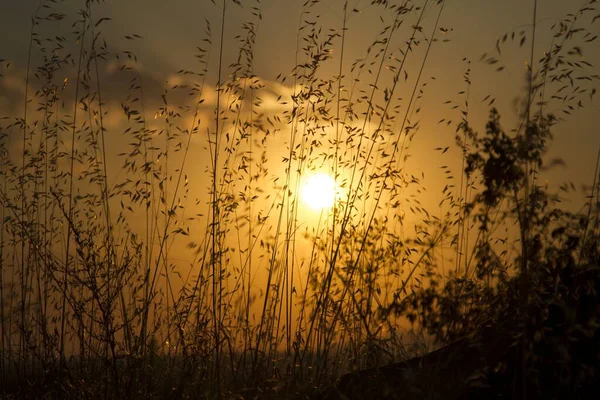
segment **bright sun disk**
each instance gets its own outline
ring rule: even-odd
[[[301,196],[303,201],[311,208],[317,211],[332,207],[335,200],[335,180],[329,175],[325,173],[317,173],[308,177],[301,190]]]

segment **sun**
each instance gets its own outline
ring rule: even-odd
[[[308,177],[301,189],[301,197],[304,203],[305,203],[312,209],[318,211],[332,207],[335,201],[336,189],[335,181],[332,176],[325,173],[315,173]]]

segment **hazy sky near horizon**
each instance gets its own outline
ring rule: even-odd
[[[426,108],[431,115],[423,125],[423,141],[415,144],[424,151],[438,147],[436,125],[445,100],[463,101],[458,92],[466,88],[462,78],[465,68],[464,57],[472,61],[472,102],[479,111],[476,129],[482,131],[487,114],[485,105],[480,101],[489,93],[494,93],[502,115],[510,121],[514,99],[523,92],[528,47],[509,46],[502,56],[502,62],[508,66],[501,74],[479,60],[483,52],[494,53],[496,40],[512,30],[530,32],[534,1],[516,0],[497,1],[477,0],[447,0],[439,25],[450,30],[445,36],[450,42],[435,44],[423,74],[436,77],[435,85],[427,94]],[[107,17],[112,19],[102,25],[104,34],[112,48],[133,49],[148,74],[153,74],[157,82],[181,69],[193,69],[195,48],[202,44],[206,20],[211,22],[214,44],[220,31],[220,1],[215,5],[209,0],[108,0],[94,6],[94,18]],[[258,27],[255,55],[255,73],[263,79],[272,80],[280,73],[289,73],[294,65],[295,49],[303,0],[263,0],[258,4],[263,18]],[[557,127],[551,157],[564,157],[568,168],[553,172],[557,182],[573,179],[576,184],[590,183],[600,140],[597,124],[598,103],[595,98],[586,103],[583,109],[575,111],[567,122]],[[25,68],[32,17],[38,5],[38,0],[0,0],[0,58],[11,60],[16,69]],[[361,11],[350,15],[345,59],[348,65],[363,54],[381,27],[380,10],[376,12],[370,0],[349,0],[349,8]],[[550,26],[569,13],[575,13],[585,2],[581,0],[538,0],[538,37],[536,43],[538,58],[551,43]],[[230,49],[243,21],[249,18],[248,7],[256,5],[255,1],[242,1],[243,9],[229,1],[226,23],[226,64],[233,61],[236,51]],[[325,28],[341,29],[344,0],[325,0],[315,7]],[[84,0],[68,0],[56,7],[75,20],[77,10],[84,6]],[[600,60],[597,41],[588,45],[583,57],[594,65],[596,73],[600,72],[596,66]],[[434,21],[440,6],[430,0],[425,25]],[[122,38],[133,32],[144,38],[133,43]],[[432,168],[424,167],[429,172],[438,169],[437,162]],[[598,32],[599,21],[590,29]],[[451,143],[452,135],[445,134]],[[414,3],[425,4],[425,0]]]

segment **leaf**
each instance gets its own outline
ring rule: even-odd
[[[108,17],[104,17],[100,18],[95,24],[95,27],[98,27],[101,23],[105,21],[109,21],[113,19],[110,18]]]

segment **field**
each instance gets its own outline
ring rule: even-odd
[[[558,18],[545,16],[567,6],[534,0],[506,6],[528,22],[509,26],[481,53],[475,53],[478,37],[489,37],[495,21],[465,21],[473,7],[446,0],[300,1],[216,0],[185,4],[160,12],[139,4],[109,0],[35,0],[26,39],[5,34],[0,43],[28,43],[14,51],[16,61],[0,53],[0,398],[176,398],[596,398],[600,387],[600,151],[596,107],[599,12],[593,0],[583,1]],[[169,31],[186,31],[176,42]]]

